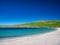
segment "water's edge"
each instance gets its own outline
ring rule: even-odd
[[[16,29],[16,28],[11,29],[13,28],[9,29],[2,29],[4,28],[0,29],[0,40],[2,38],[6,38],[17,37],[26,36],[38,34],[41,34],[49,32],[56,30],[55,28],[20,28]]]

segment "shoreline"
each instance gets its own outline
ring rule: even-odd
[[[12,38],[8,39],[0,40],[0,45],[60,45],[60,28],[56,28],[58,29],[52,32],[49,32],[44,34],[32,35],[33,36],[20,37]]]

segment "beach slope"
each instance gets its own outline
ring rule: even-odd
[[[55,31],[43,34],[33,35],[32,36],[20,37],[12,38],[8,39],[0,40],[0,45],[60,45],[60,28],[56,28],[58,29]]]

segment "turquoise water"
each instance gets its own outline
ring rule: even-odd
[[[56,29],[50,28],[0,28],[0,38],[5,38],[12,37],[25,36],[31,35],[40,34],[48,32],[55,30]]]

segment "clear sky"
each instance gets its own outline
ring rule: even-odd
[[[4,25],[8,25],[20,23],[32,22],[38,20],[60,20],[60,1],[58,0],[0,0],[0,24],[2,25],[6,24]]]

